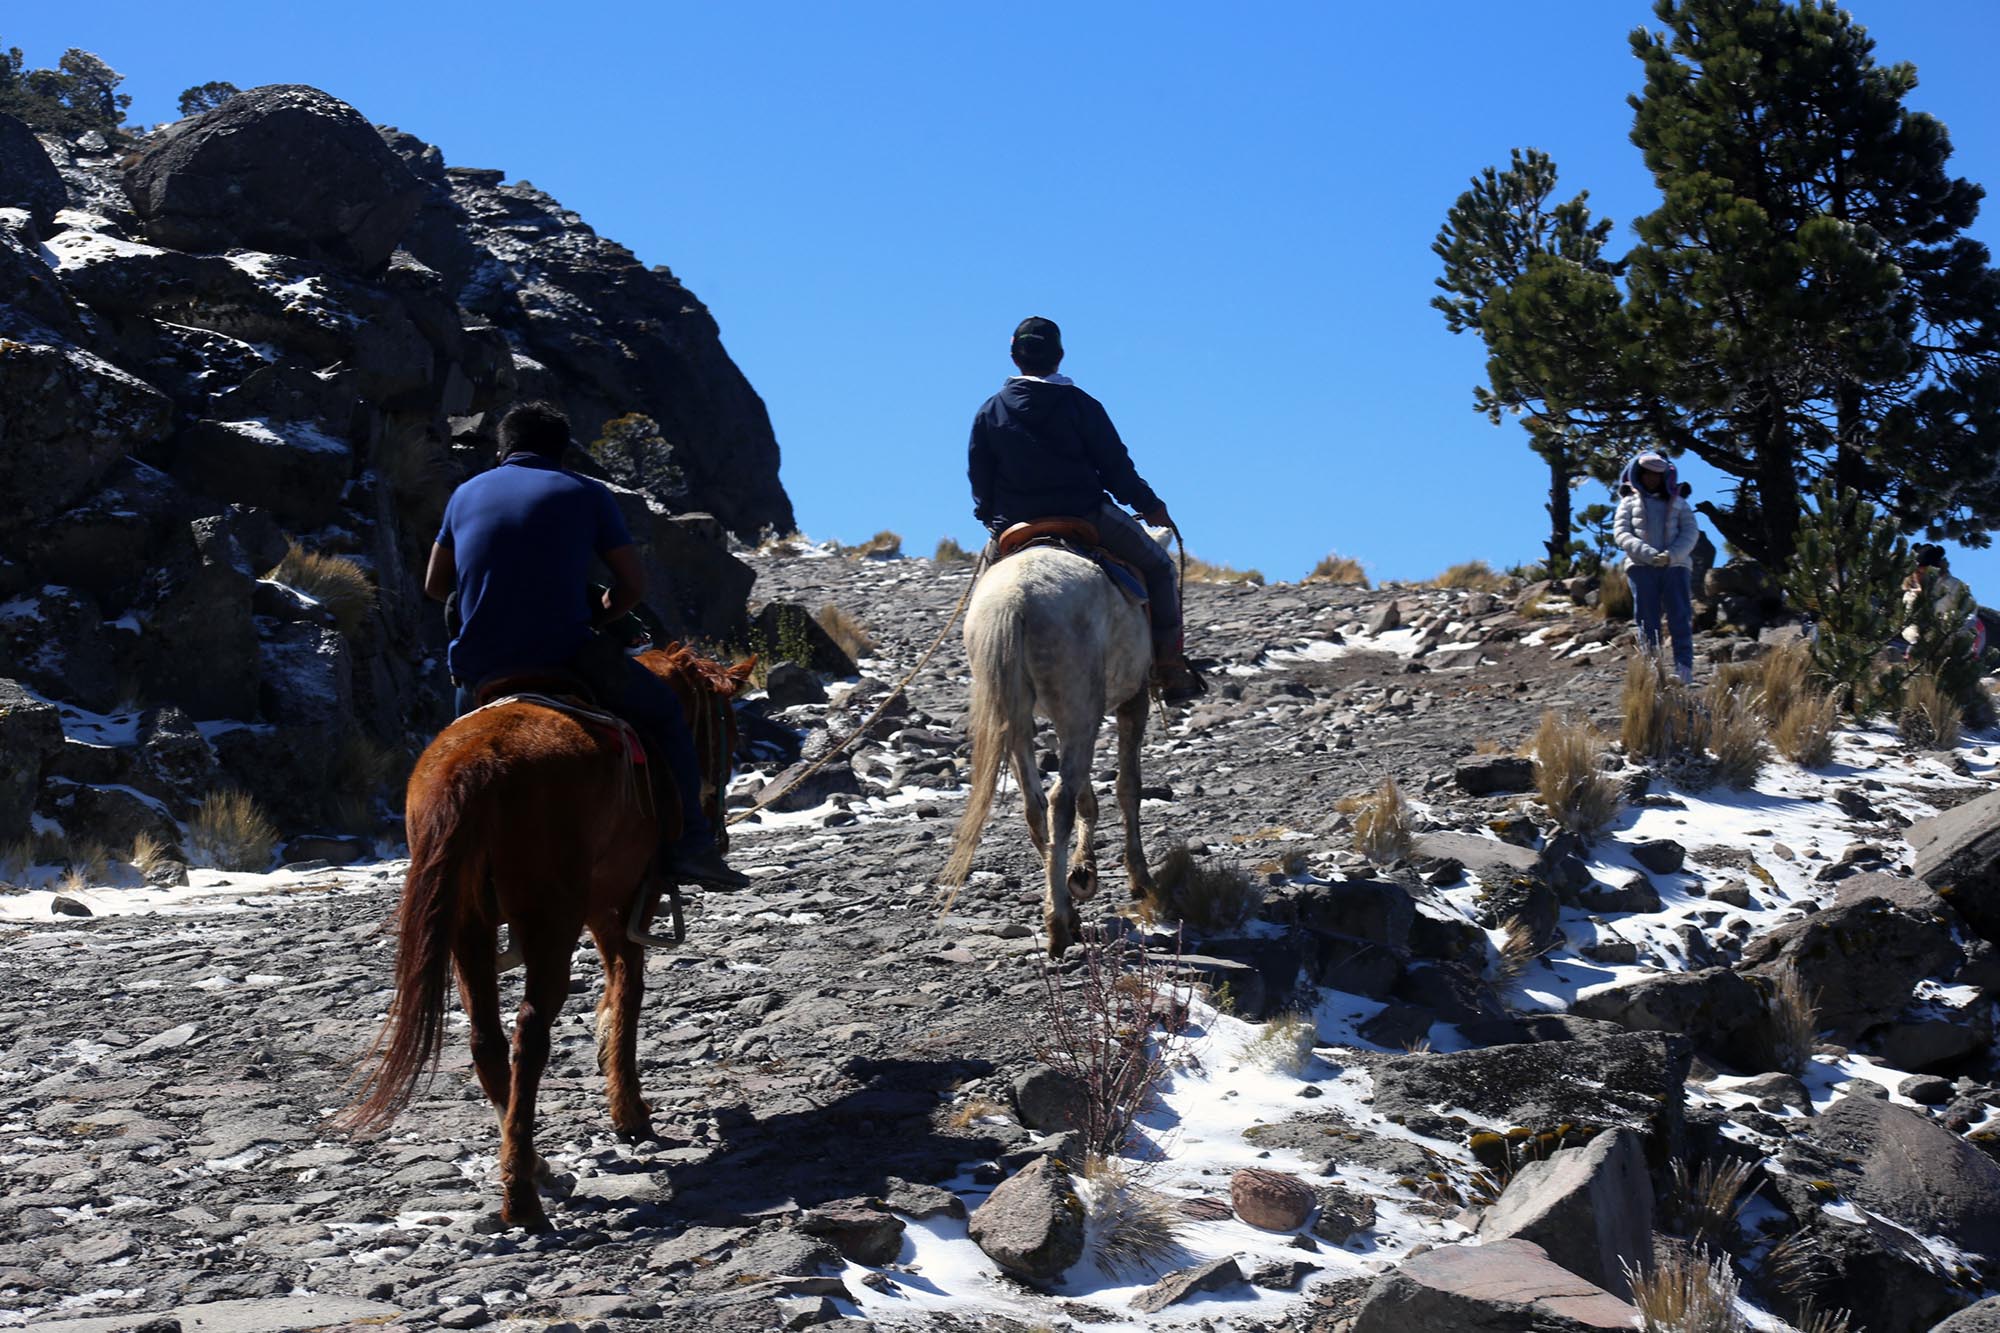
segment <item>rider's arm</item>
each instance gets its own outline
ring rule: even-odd
[[[1086,394],[1080,394],[1083,400],[1079,424],[1085,449],[1102,485],[1118,502],[1143,515],[1164,513],[1164,505],[1155,492],[1138,474],[1127,449],[1102,405]]]
[[[455,563],[452,548],[434,543],[429,558],[424,579],[424,591],[432,600],[444,602],[455,588]]]
[[[642,599],[645,589],[645,575],[637,548],[630,543],[603,552],[601,557],[611,573],[613,582],[602,598],[600,623],[607,623],[629,613]]]
[[[985,437],[982,418],[976,418],[971,431],[968,455],[968,472],[974,503],[974,517],[984,525],[991,525],[997,517],[993,508],[993,487],[997,462],[992,445]]]

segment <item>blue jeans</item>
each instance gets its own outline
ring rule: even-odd
[[[620,654],[614,663],[601,654],[586,654],[573,668],[598,692],[600,704],[631,723],[644,743],[651,761],[664,763],[673,780],[682,813],[682,833],[678,846],[693,850],[704,849],[714,841],[714,830],[701,803],[702,776],[691,732],[678,696],[668,684],[635,660]],[[461,716],[475,707],[477,687],[460,686],[456,690],[457,713]]]
[[[1176,586],[1177,570],[1173,557],[1164,546],[1153,538],[1140,522],[1118,506],[1106,502],[1097,515],[1087,515],[1097,526],[1101,545],[1109,553],[1137,569],[1146,583],[1155,657],[1179,653],[1182,647],[1182,627]]]
[[[1663,611],[1667,621],[1676,671],[1683,680],[1691,680],[1693,671],[1691,571],[1683,566],[1658,567],[1627,564],[1627,571],[1633,594],[1635,618],[1641,646],[1649,653],[1657,653],[1660,643],[1660,622]]]

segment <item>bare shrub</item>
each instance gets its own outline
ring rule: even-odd
[[[264,576],[301,592],[329,610],[342,633],[351,635],[359,628],[375,605],[376,591],[373,582],[360,564],[347,557],[307,551],[296,543],[291,543],[283,560]]]
[[[1795,968],[1786,966],[1778,972],[1764,998],[1772,1036],[1772,1064],[1776,1068],[1796,1076],[1802,1074],[1808,1066],[1818,1041],[1818,991],[1808,991]]]
[[[210,792],[202,801],[190,825],[191,850],[197,864],[221,870],[244,872],[261,871],[269,867],[279,834],[252,796],[236,789],[222,789]]]
[[[1413,845],[1412,811],[1393,778],[1386,778],[1372,793],[1344,798],[1336,804],[1336,809],[1353,817],[1354,848],[1377,864],[1386,864],[1409,856]]]
[[[1325,583],[1347,586],[1357,586],[1366,590],[1372,585],[1359,560],[1330,553],[1321,559],[1309,573],[1304,581],[1308,583]]]
[[[898,533],[883,529],[864,542],[851,546],[838,546],[839,553],[850,558],[864,558],[895,559],[901,556],[902,539]]]
[[[933,554],[933,563],[939,565],[953,565],[971,563],[975,558],[975,554],[965,549],[952,537],[946,536],[939,539]]]
[[[1747,1327],[1736,1306],[1740,1285],[1726,1258],[1712,1257],[1695,1249],[1656,1240],[1653,1263],[1642,1271],[1624,1263],[1625,1274],[1633,1290],[1633,1303],[1640,1310],[1642,1333],[1745,1333]]]
[[[126,860],[143,876],[148,876],[171,860],[170,850],[166,844],[149,832],[142,830],[135,835]]]
[[[1041,968],[1043,1042],[1039,1053],[1044,1062],[1073,1079],[1084,1091],[1084,1121],[1079,1127],[1088,1153],[1116,1153],[1129,1143],[1137,1117],[1152,1105],[1187,1021],[1185,997],[1171,961],[1150,955],[1136,939],[1087,923],[1078,937],[1079,962],[1069,975],[1044,961]]]
[[[1743,1194],[1755,1170],[1751,1161],[1712,1155],[1697,1168],[1691,1168],[1686,1158],[1677,1158],[1671,1163],[1669,1187],[1661,1203],[1661,1215],[1667,1225],[1693,1245],[1715,1251],[1733,1251],[1737,1237],[1737,1218],[1747,1201]]]
[[[1494,593],[1504,590],[1507,585],[1506,576],[1495,572],[1484,560],[1472,560],[1450,566],[1430,581],[1429,586],[1438,589],[1456,589]]]
[[[1959,701],[1934,674],[1920,673],[1911,676],[1904,684],[1897,716],[1898,731],[1913,746],[1932,749],[1951,749],[1959,743],[1965,711]]]
[[[1191,583],[1263,585],[1266,580],[1262,572],[1254,568],[1241,570],[1229,565],[1211,562],[1190,554],[1186,557],[1185,572],[1186,581]]]
[[[1187,1221],[1172,1199],[1140,1183],[1126,1164],[1117,1158],[1093,1155],[1087,1159],[1077,1189],[1093,1241],[1093,1263],[1104,1275],[1113,1277],[1138,1270],[1154,1276],[1181,1264],[1186,1258],[1180,1239]]]
[[[1753,785],[1768,758],[1767,724],[1755,705],[1753,693],[1745,689],[1728,689],[1715,684],[1702,692],[1696,710],[1698,747],[1706,751],[1713,760],[1712,776],[1735,789],[1747,789]]]
[[[1263,903],[1264,888],[1239,866],[1226,861],[1199,859],[1182,846],[1170,850],[1154,873],[1155,892],[1146,902],[1156,916],[1179,923],[1198,937],[1226,936],[1248,922]]]
[[[1605,622],[1628,621],[1634,618],[1635,606],[1628,572],[1623,565],[1614,565],[1605,569],[1599,577],[1597,613]]]
[[[1623,799],[1620,783],[1601,766],[1606,741],[1588,721],[1566,719],[1547,709],[1530,744],[1536,758],[1537,791],[1546,809],[1565,829],[1588,837],[1602,830],[1617,816]]]
[[[1310,1015],[1294,1012],[1287,1012],[1272,1017],[1245,1050],[1246,1058],[1259,1066],[1281,1074],[1295,1075],[1304,1069],[1311,1059],[1317,1040],[1317,1028]]]
[[[828,636],[845,651],[850,658],[856,661],[875,654],[878,644],[862,624],[836,605],[829,603],[820,608],[815,619]],[[811,660],[809,656],[792,660]]]
[[[1790,703],[1772,725],[1771,740],[1778,753],[1791,762],[1807,769],[1824,767],[1831,762],[1833,755],[1833,735],[1837,720],[1837,703],[1830,694],[1809,688]]]
[[[65,871],[59,878],[54,886],[56,893],[71,896],[76,896],[87,892],[94,882],[78,869],[72,868]]]

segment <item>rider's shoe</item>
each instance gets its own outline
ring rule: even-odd
[[[1182,655],[1161,658],[1153,668],[1154,680],[1163,703],[1174,704],[1189,702],[1206,694],[1208,688],[1204,679]]]
[[[675,849],[667,855],[661,867],[661,874],[670,882],[716,889],[741,889],[749,887],[752,882],[749,877],[727,865],[721,853],[713,844],[694,848],[684,847]]]

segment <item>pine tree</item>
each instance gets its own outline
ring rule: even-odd
[[[1609,437],[1598,417],[1577,401],[1579,388],[1601,378],[1617,312],[1616,267],[1601,255],[1613,223],[1591,218],[1586,191],[1563,203],[1550,205],[1558,181],[1555,163],[1541,151],[1514,149],[1508,169],[1485,168],[1451,208],[1433,246],[1445,269],[1435,283],[1448,294],[1432,298],[1452,333],[1478,331],[1488,349],[1488,384],[1474,388],[1474,407],[1497,425],[1505,414],[1521,417],[1532,447],[1550,469],[1548,573],[1567,574],[1572,554],[1571,490],[1589,471],[1604,471]]]
[[[65,52],[56,69],[28,69],[20,48],[9,48],[0,53],[0,111],[14,115],[36,130],[72,137],[94,130],[115,135],[131,102],[131,96],[117,91],[124,77],[91,52],[73,48]]]
[[[1904,105],[1918,81],[1910,64],[1877,65],[1868,32],[1829,0],[1657,0],[1663,32],[1635,31],[1631,45],[1646,69],[1632,132],[1664,200],[1635,224],[1641,242],[1627,257],[1629,343],[1646,354],[1628,381],[1632,418],[1738,481],[1732,509],[1702,508],[1737,549],[1776,567],[1791,557],[1804,515],[1800,493],[1823,475],[1882,510],[1898,529],[1984,546],[2000,512],[2000,284],[1986,247],[1968,237],[1984,190],[1948,172],[1951,144],[1943,124]]]
[[[1816,669],[1828,681],[1842,708],[1860,718],[1871,714],[1899,694],[1905,673],[1899,665],[1881,663],[1882,648],[1893,640],[1902,622],[1902,584],[1913,566],[1907,545],[1891,521],[1878,514],[1869,502],[1852,489],[1839,488],[1824,478],[1813,491],[1811,508],[1804,508],[1796,529],[1796,551],[1783,583],[1788,599],[1812,619],[1816,633],[1812,648]]]
[[[225,81],[211,81],[184,90],[179,96],[178,103],[179,115],[184,118],[196,115],[218,107],[239,94],[241,90],[235,84]]]

